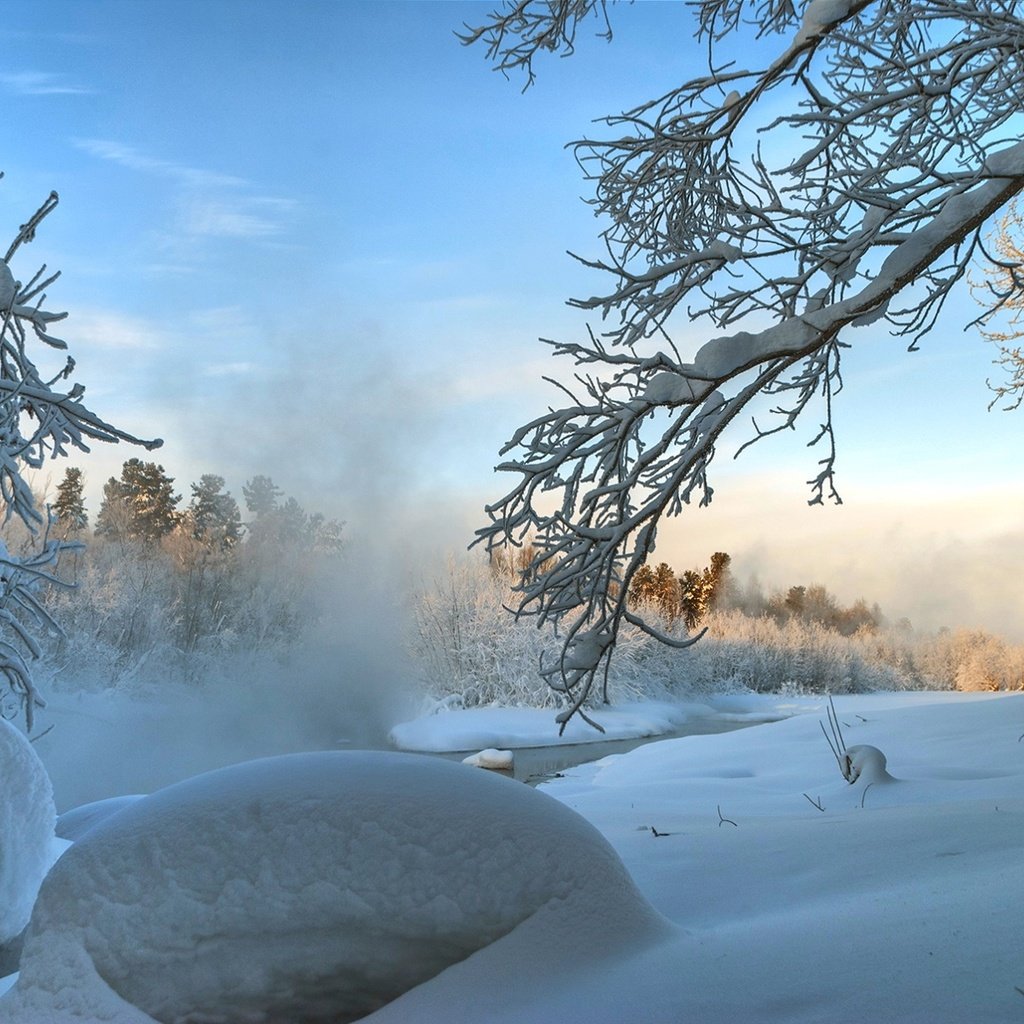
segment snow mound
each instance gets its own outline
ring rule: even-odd
[[[20,934],[28,921],[40,884],[60,849],[54,841],[55,811],[50,781],[44,767],[28,740],[5,720],[0,719],[0,772],[3,782],[0,792],[0,945],[5,945]]]
[[[487,748],[463,759],[462,764],[490,770],[505,771],[512,771],[514,767],[514,752],[509,750],[500,750],[493,748]]]
[[[56,825],[56,834],[59,838],[70,841],[76,841],[100,822],[142,798],[142,795],[123,795],[87,803],[65,812],[58,817]]]
[[[558,960],[569,927],[582,947],[660,935],[666,926],[636,889],[617,855],[592,825],[557,801],[516,782],[438,759],[387,752],[319,752],[263,759],[207,773],[138,801],[90,828],[54,867],[41,889],[31,921],[18,985],[0,1004],[0,1021],[106,1021],[125,1024],[215,1021],[219,1024],[264,1024],[271,1021],[335,1024],[358,1019],[530,922],[556,920],[551,946],[544,948],[545,927],[534,925],[532,936],[538,955]]]

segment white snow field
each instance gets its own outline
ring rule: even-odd
[[[1024,695],[909,693],[841,697],[835,702],[844,744],[860,776],[848,785],[821,731],[828,705],[820,698],[722,698],[717,711],[738,717],[785,705],[794,717],[751,729],[661,741],[569,771],[536,791],[467,765],[392,753],[306,754],[267,759],[209,773],[134,802],[87,829],[45,880],[33,915],[18,984],[0,1003],[3,1024],[316,1024],[364,1018],[372,1024],[994,1024],[1024,1021]]]

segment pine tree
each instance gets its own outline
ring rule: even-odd
[[[256,475],[243,486],[243,495],[247,510],[259,518],[277,512],[279,505],[278,500],[284,493],[275,485],[270,477],[262,475]]]
[[[712,555],[710,566],[704,570],[703,579],[706,595],[707,606],[709,610],[723,606],[727,601],[733,588],[733,583],[730,570],[731,557],[727,553],[721,552],[716,552]]]
[[[694,570],[685,570],[679,580],[680,598],[680,610],[688,630],[693,630],[705,616],[707,609],[706,588],[703,574]]]
[[[674,572],[667,563],[662,562],[655,568],[653,583],[656,603],[661,613],[669,623],[673,623],[680,616],[680,592],[679,583]]]
[[[168,477],[161,465],[133,458],[123,464],[120,479],[110,478],[104,488],[104,496],[97,522],[96,534],[119,539],[141,540],[146,543],[154,543],[172,531],[180,517],[174,509],[181,496],[173,494],[173,478]]]
[[[126,539],[128,534],[129,511],[125,489],[117,478],[111,476],[104,485],[103,494],[95,528],[96,535],[114,540]]]
[[[237,502],[231,495],[223,490],[225,482],[223,477],[213,474],[204,474],[198,483],[191,484],[192,498],[188,509],[195,539],[225,548],[233,547],[241,537],[241,517]]]
[[[84,530],[88,524],[88,516],[85,509],[84,498],[84,478],[81,470],[76,467],[67,467],[63,481],[57,486],[57,497],[51,509],[64,536]]]

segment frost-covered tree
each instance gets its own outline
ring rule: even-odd
[[[984,283],[975,282],[975,294],[987,309],[979,318],[984,336],[996,345],[1000,353],[995,361],[1004,371],[1003,380],[988,383],[994,394],[992,405],[1005,400],[1007,409],[1018,409],[1024,401],[1024,347],[1021,340],[1024,335],[1024,217],[1015,201],[1000,221],[990,241],[987,262],[983,265]]]
[[[983,226],[1024,187],[1024,147],[1018,122],[1024,102],[1024,21],[1012,0],[696,0],[688,6],[708,56],[708,70],[642,106],[606,119],[604,133],[575,143],[575,154],[595,192],[590,202],[602,223],[603,257],[582,261],[602,275],[603,289],[570,303],[601,318],[586,340],[548,343],[577,368],[559,403],[517,429],[498,468],[518,477],[510,491],[487,508],[491,522],[478,533],[486,547],[517,542],[530,533],[550,568],[521,584],[519,612],[563,623],[564,649],[543,671],[564,698],[561,723],[582,710],[612,654],[621,624],[630,621],[676,645],[631,609],[626,601],[632,577],[654,550],[660,522],[692,501],[710,501],[709,468],[723,431],[760,396],[770,396],[775,419],[754,425],[752,440],[789,428],[812,407],[821,459],[810,483],[812,503],[837,500],[831,404],[840,384],[840,352],[869,324],[883,324],[914,346],[932,327],[979,248]],[[606,0],[515,0],[463,35],[464,42],[482,42],[496,68],[532,79],[534,57],[548,51],[571,52],[577,30],[592,16],[610,35]],[[686,356],[674,341],[681,327],[706,331],[706,342]]]
[[[64,534],[78,533],[87,527],[88,521],[84,500],[84,476],[80,468],[68,467],[62,480],[57,487],[55,500],[51,510]]]
[[[34,685],[28,661],[39,654],[38,629],[60,629],[41,603],[42,584],[60,582],[52,573],[60,552],[69,546],[50,537],[48,517],[39,510],[23,470],[41,468],[48,459],[66,456],[70,447],[88,453],[90,441],[127,442],[155,449],[162,441],[144,442],[106,423],[80,402],[86,390],[82,384],[68,384],[75,367],[65,342],[50,332],[68,314],[47,309],[47,291],[60,275],[44,266],[25,281],[15,277],[13,265],[23,246],[33,241],[41,223],[58,205],[58,194],[53,193],[21,227],[0,261],[0,495],[5,523],[15,517],[38,539],[34,551],[16,558],[0,546],[0,676],[23,709],[28,727],[32,729],[35,708],[43,703]]]

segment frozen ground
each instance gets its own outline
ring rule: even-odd
[[[883,750],[889,775],[868,767],[854,785],[845,782],[820,730],[826,707],[819,699],[729,697],[711,702],[711,713],[737,716],[789,714],[789,718],[753,729],[652,743],[627,754],[576,768],[541,789],[592,823],[618,853],[640,892],[632,897],[617,882],[610,914],[601,911],[602,884],[575,814],[562,819],[543,799],[539,853],[517,884],[537,873],[532,905],[513,926],[478,943],[458,932],[474,951],[364,1019],[375,1024],[568,1024],[861,1023],[980,1024],[1024,1020],[1024,871],[1024,695],[913,694],[840,697],[836,705],[846,744]],[[364,851],[372,864],[393,839],[444,861],[460,850],[474,851],[466,886],[508,892],[508,868],[490,854],[515,834],[518,814],[533,815],[527,786],[491,778],[494,786],[514,788],[491,843],[481,842],[479,794],[462,793],[460,779],[481,769],[452,765],[434,781],[434,769],[391,780],[356,817],[385,820],[379,849]],[[63,904],[88,910],[93,883],[86,871],[64,899],[47,901],[39,932],[54,939],[55,962],[78,997],[78,1011],[52,1020],[123,1023],[158,1020],[133,1009],[112,1015],[101,999],[90,1017],[89,958],[79,962],[61,943],[77,930],[107,957],[119,958],[116,928],[97,938],[93,918],[63,922]],[[192,805],[163,799],[147,810],[147,799],[129,804],[138,868],[155,885],[169,818]],[[0,1019],[15,1024],[43,1024],[46,993],[48,943],[37,937],[32,946],[42,965],[0,1002]],[[504,746],[512,736],[534,743],[519,714],[473,733],[482,746]],[[290,870],[314,869],[324,848],[318,838],[286,844]],[[424,831],[407,810],[393,814],[389,793],[426,804],[441,822]],[[405,915],[402,890],[388,906],[376,905],[359,927],[377,920],[388,935]],[[146,939],[130,946],[157,946],[156,956],[181,955],[180,935],[165,941],[136,915]],[[303,918],[323,902],[299,900],[282,919],[301,936]],[[132,869],[102,881],[113,888],[111,906],[138,881]],[[231,849],[223,885],[237,895],[245,887],[230,885],[246,860]],[[105,857],[87,859],[88,833],[78,859],[57,862],[65,880],[76,863],[102,865]],[[431,930],[462,919],[440,898]],[[286,939],[281,925],[260,921],[268,949]],[[340,809],[312,813],[345,825],[344,802]],[[228,903],[245,932],[245,900]],[[107,843],[118,843],[117,815],[106,825]],[[231,803],[234,787],[228,775],[216,789]],[[643,907],[649,902],[667,921],[660,926]],[[642,922],[616,934],[618,919]],[[217,947],[217,956],[231,961],[230,945]],[[225,1022],[262,1019],[219,1016]]]

